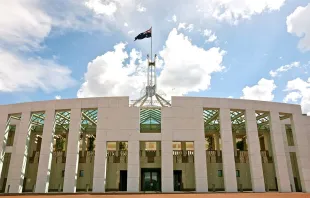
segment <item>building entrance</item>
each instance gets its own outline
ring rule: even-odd
[[[161,178],[160,169],[155,168],[149,169],[143,169],[145,168],[141,169],[141,191],[161,191]]]
[[[119,187],[119,191],[127,191],[127,170],[120,170],[120,180]]]
[[[181,191],[182,187],[182,170],[174,170],[174,191]]]

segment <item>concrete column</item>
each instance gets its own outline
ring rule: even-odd
[[[2,175],[2,171],[4,159],[5,152],[7,140],[8,139],[8,135],[10,127],[9,123],[8,122],[8,114],[7,116],[6,112],[1,112],[0,117],[0,176]]]
[[[263,132],[264,140],[265,150],[270,152],[269,142],[268,139],[270,136],[269,137],[267,132]]]
[[[259,136],[258,138],[257,122],[255,114],[255,110],[249,109],[247,109],[245,113],[246,125],[246,130],[248,147],[248,151],[250,167],[251,179],[253,192],[265,192],[265,185],[263,171],[261,158],[260,147]]]
[[[303,193],[304,192],[310,193],[310,152],[309,143],[307,137],[307,136],[310,131],[307,130],[308,125],[309,125],[308,121],[308,117],[305,117],[300,114],[295,114],[291,117],[292,129],[294,143],[296,150],[296,155],[299,172],[301,183]]]
[[[97,131],[96,136],[96,142],[95,153],[94,168],[93,187],[93,192],[100,193],[105,192],[106,179],[107,159],[107,143],[105,139],[105,135],[104,135],[103,131]],[[102,134],[99,133],[102,132]]]
[[[220,130],[222,146],[222,147],[223,169],[225,190],[227,192],[237,192],[237,185],[236,172],[234,156],[234,152],[232,135],[232,131],[230,113],[230,109],[225,109],[221,108],[220,111]]]
[[[139,148],[140,144],[138,140],[129,140],[128,143],[128,172],[127,187],[127,191],[130,192],[139,192],[140,182],[140,155]]]
[[[214,135],[215,139],[215,146],[216,144],[215,149],[216,151],[220,151],[220,147],[219,138],[219,133],[215,133]]]
[[[174,191],[173,174],[173,156],[172,141],[170,140],[165,140],[161,142],[162,153],[161,166],[161,168],[162,192],[172,192]]]
[[[186,143],[187,142],[183,141],[181,143],[181,149],[183,153],[183,155],[186,155],[186,150],[187,152],[186,147]]]
[[[156,143],[156,156],[160,157],[161,147],[161,143],[162,142],[158,141]],[[171,146],[172,146],[172,145],[171,144]]]
[[[16,126],[16,130],[15,135],[16,141],[14,145],[13,146],[13,150],[12,152],[10,165],[7,182],[6,189],[6,193],[9,185],[10,186],[9,193],[22,193],[23,183],[25,175],[25,172],[28,155],[28,149],[30,138],[31,129],[30,124],[30,120],[31,112],[27,111],[29,112],[23,112],[22,115],[21,121]]]
[[[140,145],[139,152],[141,151],[141,157],[145,157],[146,155],[146,151],[145,153],[146,149],[146,143],[144,140],[143,142],[139,142],[139,147]]]
[[[233,144],[234,151],[234,155],[237,156],[237,152],[236,141],[236,133],[234,132],[232,132]]]
[[[195,165],[195,176],[196,188],[196,192],[208,192],[208,188],[207,169],[206,155],[205,146],[205,142],[204,140],[200,140],[198,141],[194,141],[194,145]]]
[[[80,134],[81,112],[81,108],[77,108],[75,109],[71,109],[70,118],[69,132],[68,136],[67,145],[66,160],[65,171],[64,184],[63,191],[66,193],[72,193],[76,192],[76,184],[78,167],[79,157],[79,148],[80,140],[79,142]]]
[[[51,167],[53,148],[53,144],[55,129],[55,111],[54,109],[50,109],[45,112],[46,116],[44,120],[44,125],[41,145],[39,162],[37,176],[35,190],[36,193],[48,193],[50,175],[51,171]]]
[[[84,158],[84,154],[86,150],[87,144],[88,139],[86,139],[86,133],[84,133],[82,139],[82,155]]]
[[[295,184],[294,179],[293,171],[291,162],[289,149],[288,144],[286,130],[285,124],[281,124],[281,128],[284,138],[285,152],[287,163],[288,170],[290,181],[290,182],[292,189],[293,192],[296,192]]]
[[[277,180],[278,188],[279,192],[291,192],[288,170],[284,146],[284,138],[283,134],[281,130],[281,122],[279,118],[279,112],[274,111],[270,111],[270,129],[271,143],[273,154],[273,158]]]

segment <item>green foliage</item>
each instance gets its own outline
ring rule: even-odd
[[[119,150],[127,150],[127,147],[125,142],[120,142],[119,145]]]
[[[64,146],[65,142],[63,138],[57,138],[56,141],[56,151],[63,151],[64,150]]]
[[[90,137],[89,140],[88,151],[93,151],[94,149],[94,144],[95,138],[94,137]]]
[[[207,143],[208,141],[208,146],[207,150],[214,150],[213,146],[214,142],[214,138],[212,136],[208,136],[206,139]]]

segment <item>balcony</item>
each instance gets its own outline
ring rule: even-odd
[[[122,151],[107,151],[107,162],[110,163],[127,163],[128,161],[128,151],[124,150],[120,150]]]
[[[183,151],[181,150],[173,150],[173,159],[174,163],[194,163],[194,151],[190,150]]]
[[[206,150],[206,153],[207,163],[222,163],[222,151],[216,150]]]

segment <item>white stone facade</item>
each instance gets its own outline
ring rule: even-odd
[[[29,159],[28,146],[30,137],[29,120],[32,112],[45,112],[45,118],[34,191],[38,193],[48,193],[52,162],[55,114],[56,110],[70,110],[71,114],[70,120],[68,141],[66,151],[66,161],[63,167],[65,171],[62,192],[76,193],[77,180],[79,161],[79,141],[80,119],[82,109],[98,109],[98,119],[96,129],[96,142],[92,182],[92,192],[105,192],[107,179],[107,142],[116,141],[128,142],[127,181],[127,192],[141,192],[140,142],[145,141],[160,142],[161,146],[160,182],[162,192],[174,192],[174,161],[172,144],[177,141],[194,142],[194,163],[193,161],[195,192],[209,192],[214,178],[208,177],[208,169],[212,168],[207,161],[205,143],[203,109],[219,109],[220,131],[220,137],[214,145],[221,145],[222,161],[218,166],[223,169],[223,184],[225,192],[237,192],[239,187],[235,171],[240,165],[235,162],[235,151],[230,113],[231,110],[241,110],[245,112],[246,139],[248,150],[250,180],[253,192],[263,192],[267,191],[264,177],[258,132],[255,115],[255,111],[266,112],[270,114],[270,146],[272,150],[277,187],[280,192],[296,192],[291,165],[290,152],[295,152],[302,192],[310,192],[310,117],[302,115],[300,106],[298,105],[246,100],[213,98],[185,97],[172,97],[171,107],[161,107],[161,133],[140,133],[140,108],[129,106],[129,97],[104,97],[95,98],[58,100],[5,105],[0,106],[0,158],[0,172],[2,173],[4,165],[4,153],[12,153],[5,186],[5,192],[14,193],[22,193],[27,161]],[[22,114],[21,120],[12,120],[11,124],[16,125],[14,142],[12,146],[6,146],[8,115],[17,114]],[[280,113],[291,115],[289,121],[292,127],[294,146],[288,146],[283,122],[279,118]]]

